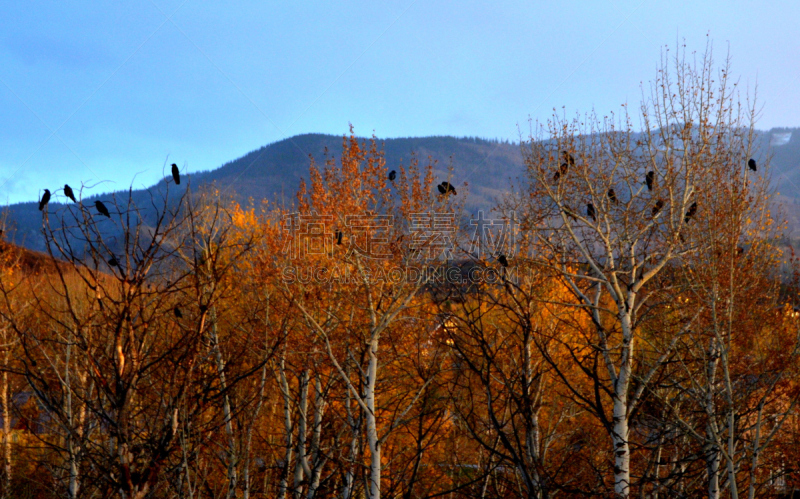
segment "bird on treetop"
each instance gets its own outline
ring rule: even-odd
[[[652,209],[652,216],[654,217],[660,212],[664,205],[664,201],[660,199],[658,199]]]
[[[65,196],[66,196],[74,202],[77,202],[73,191],[71,187],[67,184],[65,184],[64,187],[64,192]]]
[[[655,172],[653,171],[648,171],[646,175],[645,182],[647,186],[648,190],[652,191],[654,186],[655,178]]]
[[[596,221],[596,212],[595,208],[592,203],[588,203],[587,206],[587,215],[594,221]]]
[[[180,185],[180,173],[178,168],[176,164],[174,162],[171,166],[171,171],[173,179],[176,185]]]
[[[394,181],[396,179],[397,173],[395,170],[391,170],[388,176],[388,178],[390,181]]]
[[[447,181],[443,181],[437,188],[442,195],[452,193],[453,195],[457,195],[456,189],[448,182]]]
[[[42,211],[49,201],[51,196],[50,192],[48,189],[44,189],[44,193],[40,201],[39,206],[39,211]]]
[[[697,210],[697,202],[693,202],[686,213],[684,219],[685,223],[688,223],[695,214]]]
[[[564,163],[560,165],[559,171],[557,171],[554,175],[554,181],[559,181],[561,177],[566,175],[568,171],[568,163]]]
[[[755,172],[757,171],[757,166],[756,162],[752,157],[750,160],[749,158],[748,165],[749,169]]]
[[[110,218],[110,213],[106,207],[101,201],[97,200],[96,202],[95,200],[95,206],[98,212],[103,215],[109,218]]]

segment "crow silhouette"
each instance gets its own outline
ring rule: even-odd
[[[116,258],[112,255],[112,257],[108,260],[108,264],[112,267],[115,267],[119,265],[119,263]]]
[[[44,208],[48,203],[51,197],[51,193],[48,189],[44,189],[44,193],[40,201],[39,206],[39,211],[42,211]]]
[[[607,193],[608,197],[611,202],[616,204],[617,202],[617,198],[615,192],[616,191],[612,188],[610,188]]]
[[[592,203],[588,203],[586,211],[588,216],[594,221],[596,222],[596,212],[595,208]]]
[[[501,254],[498,258],[498,262],[504,267],[508,267],[508,261],[505,255]]]
[[[688,210],[685,215],[684,222],[688,223],[695,214],[697,210],[697,202],[693,202],[690,206]]]
[[[574,159],[572,155],[566,151],[562,151],[562,153],[568,165],[571,166],[575,163]]]
[[[567,174],[569,165],[566,163],[564,163],[560,165],[559,171],[557,171],[554,175],[554,181],[559,181],[561,177],[566,175]]]
[[[176,318],[179,319],[183,318],[183,315],[178,306],[174,307],[173,312]]]
[[[646,175],[645,182],[647,186],[648,190],[652,191],[654,186],[655,178],[655,172],[653,171],[648,171]]]
[[[396,178],[397,174],[395,170],[391,170],[388,176],[388,178],[390,181],[394,181]]]
[[[456,189],[448,182],[444,181],[437,187],[441,195],[452,193],[453,195],[457,195]]]
[[[178,168],[176,164],[174,162],[171,166],[171,171],[173,179],[176,185],[180,185],[180,173]]]
[[[343,234],[341,231],[337,230],[336,231],[336,240],[338,245],[340,245],[342,244],[342,240]]]
[[[98,212],[103,215],[109,218],[110,218],[110,213],[106,207],[102,202],[98,200],[99,201],[95,201],[95,206]]]
[[[755,160],[751,158],[750,160],[749,158],[748,165],[749,169],[755,172],[757,171],[757,165]]]
[[[661,210],[663,208],[664,204],[663,200],[659,199],[658,199],[652,209],[652,216],[655,217]]]
[[[67,184],[65,184],[64,187],[64,192],[65,196],[66,196],[74,202],[77,202],[73,191],[71,187]]]

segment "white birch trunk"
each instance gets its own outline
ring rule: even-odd
[[[305,474],[308,467],[306,453],[308,399],[308,393],[309,373],[308,369],[304,369],[301,374],[299,385],[300,398],[298,410],[298,435],[296,453],[294,480],[293,490],[295,498],[299,499],[302,493],[301,489]]]
[[[212,322],[211,333],[216,365],[220,382],[220,390],[224,391],[223,402],[223,412],[226,435],[228,439],[228,447],[227,452],[228,456],[227,477],[228,482],[227,499],[236,498],[236,491],[238,484],[238,474],[237,470],[238,462],[238,457],[233,426],[230,398],[227,392],[227,382],[225,372],[225,364],[223,359],[219,342],[216,311],[212,307],[211,314]]]
[[[285,443],[284,468],[280,482],[278,498],[285,499],[288,492],[288,481],[290,464],[293,457],[293,431],[291,399],[285,369],[285,354],[281,356],[279,367],[279,380],[284,402],[284,421]]]
[[[612,440],[614,448],[615,465],[614,470],[614,489],[617,496],[627,498],[630,492],[630,457],[628,437],[629,435],[627,398],[631,375],[632,359],[634,351],[632,323],[630,313],[624,309],[627,303],[622,305],[623,310],[620,314],[621,325],[623,337],[622,356],[618,375],[613,388],[613,427]],[[628,303],[633,302],[633,297],[629,296]]]
[[[543,497],[543,488],[538,466],[540,459],[540,435],[539,412],[535,405],[536,394],[532,393],[540,388],[534,386],[534,376],[531,351],[531,347],[532,340],[527,336],[524,346],[525,384],[526,396],[531,406],[530,420],[526,426],[526,447],[528,464],[535,489],[533,497],[537,499]],[[519,470],[524,473],[524,470]]]
[[[67,431],[67,442],[69,474],[68,489],[68,494],[70,498],[77,498],[80,486],[78,462],[80,450],[80,446],[75,441],[76,422],[74,418],[71,379],[70,375],[71,363],[71,342],[68,341],[66,348],[64,382],[66,390]]]
[[[715,427],[715,422],[716,410],[714,400],[716,381],[716,371],[719,355],[715,340],[711,340],[711,344],[709,348],[709,360],[707,366],[706,407],[706,412],[708,419],[706,430],[706,437],[708,441],[706,448],[707,489],[709,499],[719,499],[720,495],[719,482],[720,451],[717,445],[717,433]]]
[[[311,460],[309,484],[307,495],[307,499],[313,499],[319,486],[321,476],[322,468],[325,462],[320,448],[322,432],[322,423],[325,407],[324,393],[319,375],[315,379],[315,390],[314,417],[312,433],[311,449]]]
[[[249,499],[251,486],[250,465],[252,450],[252,440],[253,430],[263,405],[267,374],[267,364],[265,363],[262,369],[259,393],[259,398],[247,431],[246,440],[246,444],[244,452],[244,460],[245,464],[243,474],[243,499]]]
[[[378,366],[378,337],[374,333],[370,343],[369,354],[369,360],[365,390],[365,402],[367,407],[366,416],[366,422],[367,440],[370,450],[370,466],[369,495],[370,499],[380,499],[381,491],[381,446],[377,428],[375,394]]]
[[[351,438],[349,454],[349,460],[348,467],[345,473],[345,481],[342,493],[342,499],[350,499],[353,491],[355,475],[354,470],[359,448],[358,446],[360,431],[360,424],[361,418],[356,419],[353,414],[351,390],[346,390],[346,399],[345,404],[347,415],[347,421],[351,431]],[[347,377],[350,374],[348,368]]]

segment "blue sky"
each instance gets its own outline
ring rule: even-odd
[[[567,111],[611,110],[640,100],[640,83],[653,77],[662,48],[684,39],[690,49],[702,50],[711,38],[718,61],[730,49],[734,72],[750,89],[757,83],[763,113],[758,127],[800,126],[800,2],[719,1],[669,2],[656,0],[560,2],[542,1],[367,1],[227,2],[192,0],[1,2],[0,31],[0,204],[37,199],[41,188],[104,181],[91,192],[149,185],[159,180],[166,157],[191,171],[211,169],[268,143],[305,132],[346,133],[351,122],[359,133],[388,137],[436,135],[476,136],[515,140],[529,117],[545,119],[554,107],[566,106]]]

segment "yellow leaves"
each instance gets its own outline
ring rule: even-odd
[[[247,229],[252,230],[258,225],[258,220],[254,209],[244,210],[237,203],[231,210],[231,216],[233,225],[238,228],[243,230]]]

